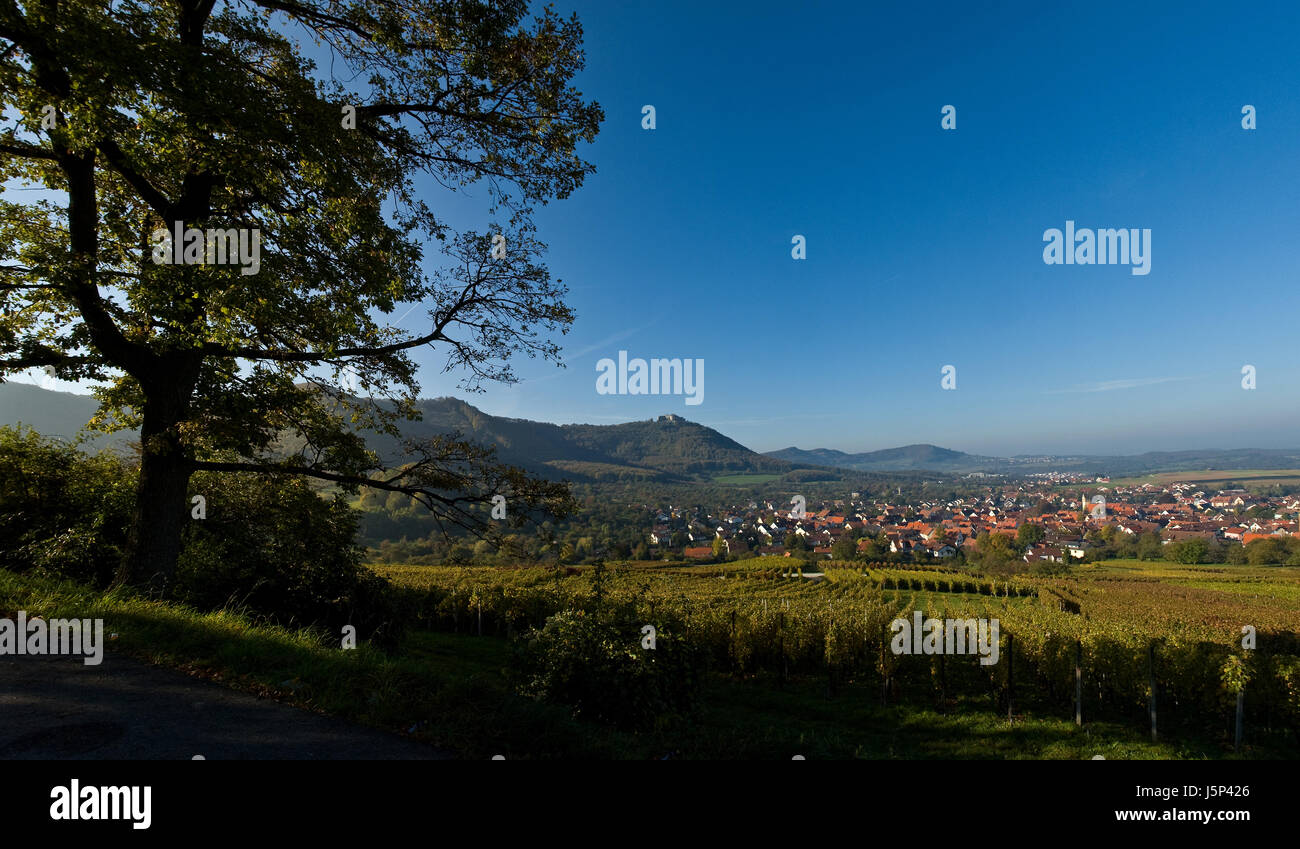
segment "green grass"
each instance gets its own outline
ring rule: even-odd
[[[690,734],[723,757],[787,759],[798,753],[810,759],[843,758],[895,759],[1089,759],[1097,753],[1109,759],[1159,759],[1197,757],[1196,751],[1163,744],[1154,745],[1134,730],[1109,723],[1093,723],[1085,730],[1077,729],[1069,719],[1018,716],[1015,722],[968,698],[950,704],[945,711],[913,705],[881,706],[879,687],[859,683],[842,688],[830,699],[823,680],[793,681],[785,687],[730,684],[716,687],[709,693],[709,707],[693,726]]]
[[[162,666],[172,667],[243,690],[363,724],[403,733],[415,728],[413,736],[467,757],[487,757],[507,748],[582,757],[611,757],[623,751],[598,729],[594,734],[571,719],[563,709],[534,703],[503,690],[500,667],[504,655],[488,648],[488,640],[433,634],[415,634],[397,655],[390,656],[364,643],[346,652],[319,632],[254,624],[246,615],[231,611],[204,613],[179,605],[148,601],[123,592],[101,595],[70,582],[20,575],[0,570],[0,615],[11,616],[20,608],[32,615],[104,618],[106,634],[117,634],[108,647]]]
[[[718,475],[713,478],[714,482],[724,484],[746,485],[767,483],[774,480],[780,479],[783,476],[779,474],[759,474],[738,474]]]
[[[1175,483],[1220,484],[1231,481],[1247,484],[1251,483],[1262,484],[1293,483],[1300,480],[1300,469],[1248,469],[1244,470],[1211,470],[1164,472],[1120,478],[1113,478],[1107,486],[1136,486],[1146,484],[1165,486]]]

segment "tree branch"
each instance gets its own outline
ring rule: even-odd
[[[54,152],[37,146],[12,143],[0,143],[0,152],[7,153],[29,159],[36,159],[57,161],[58,157]]]

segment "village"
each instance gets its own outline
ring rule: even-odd
[[[1073,487],[1064,491],[1057,476],[1041,475],[1041,480],[989,487],[984,495],[941,502],[923,501],[914,504],[863,499],[860,493],[807,506],[801,517],[802,495],[791,499],[792,505],[757,500],[716,513],[676,506],[652,508],[652,525],[647,541],[650,557],[677,555],[696,560],[718,560],[745,557],[865,558],[923,562],[986,553],[991,543],[1007,555],[1031,564],[1084,562],[1108,540],[1144,539],[1147,549],[1200,541],[1200,563],[1208,553],[1244,546],[1261,539],[1286,540],[1297,533],[1298,495],[1265,497],[1240,489],[1209,491],[1196,484]]]

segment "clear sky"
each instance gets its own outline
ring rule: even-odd
[[[488,412],[555,421],[612,422],[674,412],[717,428],[758,451],[791,445],[866,450],[924,441],[971,452],[1129,452],[1204,447],[1294,447],[1300,444],[1300,364],[1296,341],[1300,235],[1300,4],[1014,4],[583,2],[560,3],[584,22],[589,64],[578,86],[604,106],[608,118],[590,152],[598,172],[570,199],[549,206],[540,220],[552,270],[570,283],[578,319],[569,338],[566,372],[475,400]],[[698,357],[705,361],[704,402],[690,407],[679,397],[596,394],[596,361],[623,348],[633,357]],[[1151,229],[1151,273],[1138,277],[1122,265],[1045,265],[1043,232],[1070,219],[1079,227]],[[791,259],[792,235],[807,237],[807,260]],[[940,389],[941,367],[957,368],[957,390]],[[957,107],[957,129],[941,130],[941,108]],[[644,104],[656,106],[656,130],[640,127]],[[1257,130],[1241,128],[1245,104],[1256,106]],[[1241,387],[1245,364],[1256,366],[1256,390]]]
[[[551,270],[568,284],[578,319],[565,341],[567,370],[537,361],[520,364],[522,383],[467,399],[489,413],[557,422],[612,423],[672,412],[711,426],[760,452],[792,445],[862,451],[924,441],[976,453],[1129,453],[1186,448],[1300,447],[1300,365],[1295,338],[1300,292],[1300,3],[834,3],[563,0],[556,9],[576,12],[584,26],[588,65],[576,85],[605,108],[606,122],[586,153],[598,170],[572,197],[545,207],[538,219]],[[1150,228],[1150,274],[1137,277],[1124,265],[1046,265],[1043,234],[1069,220],[1079,228]],[[598,395],[597,360],[631,356],[703,359],[703,404],[689,407],[682,396]],[[423,396],[460,395],[435,354],[421,374]],[[941,367],[956,367],[957,389],[941,390]],[[956,130],[941,129],[941,108],[956,106]],[[791,238],[805,236],[807,259],[791,259]],[[1256,366],[1256,390],[1241,388],[1245,364]],[[1245,104],[1256,107],[1257,130],[1241,127]],[[645,104],[656,107],[656,129],[641,128]]]

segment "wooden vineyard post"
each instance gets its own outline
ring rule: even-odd
[[[1235,726],[1235,735],[1234,752],[1239,751],[1243,735],[1244,703],[1244,687],[1238,690],[1237,695]]]
[[[736,611],[734,608],[730,614],[730,644],[729,649],[734,668],[740,669],[737,659],[739,654],[736,638]]]
[[[1076,726],[1081,727],[1082,723],[1082,650],[1081,641],[1076,641],[1075,690],[1075,720]]]
[[[834,664],[831,656],[826,656],[827,672],[827,689],[826,698],[829,700],[834,698],[835,692]],[[832,610],[829,606],[827,610]],[[836,617],[832,616],[832,620]]]
[[[481,637],[483,635],[482,628],[482,615],[481,598],[477,600],[477,636]]]
[[[779,634],[778,644],[780,659],[780,683],[783,688],[786,677],[786,660],[784,652],[784,612],[780,612],[779,617],[778,636]]]
[[[888,671],[886,651],[888,643],[888,629],[882,630],[882,639],[880,647],[880,669],[882,677],[882,706],[886,706],[888,702],[889,675]]]
[[[1157,742],[1157,702],[1155,668],[1155,641],[1150,641],[1148,649],[1149,684],[1149,709],[1151,733],[1151,738],[1153,743]]]
[[[1006,649],[1008,665],[1007,679],[1008,695],[1007,693],[1008,721],[1012,722],[1013,712],[1014,688],[1014,664],[1013,641],[1013,635],[1008,632]]]

